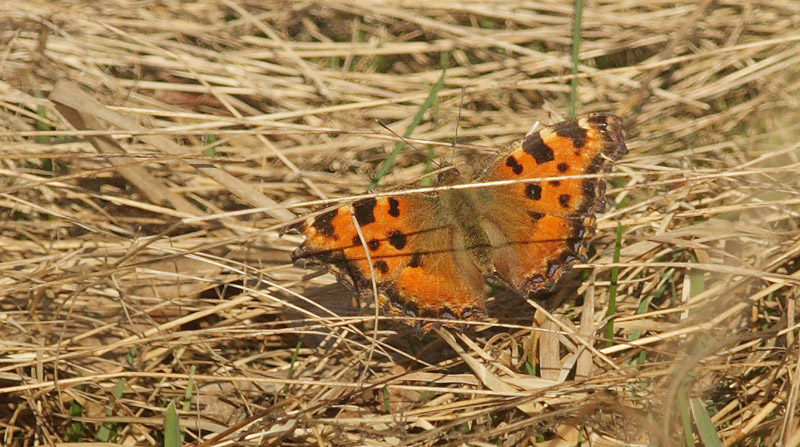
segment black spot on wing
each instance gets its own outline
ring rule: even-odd
[[[569,194],[563,194],[559,196],[559,201],[560,205],[564,208],[568,208],[570,203],[571,197]]]
[[[326,237],[335,237],[335,229],[332,224],[332,220],[337,216],[339,211],[338,210],[333,210],[320,215],[315,218],[312,225],[317,231],[320,235],[321,234]]]
[[[379,261],[374,262],[374,268],[382,274],[384,274],[388,273],[389,269],[388,265],[385,261],[381,260]]]
[[[537,163],[540,164],[554,160],[554,152],[542,139],[540,133],[537,133],[527,136],[524,140],[522,144],[524,151],[534,157]]]
[[[407,243],[407,237],[402,231],[396,230],[390,234],[388,239],[390,244],[396,249],[399,250],[403,249]]]
[[[375,198],[369,198],[360,200],[353,203],[354,213],[358,223],[362,227],[375,222],[374,210],[377,202]]]
[[[559,163],[557,166],[557,168],[559,172],[564,173],[568,171],[569,169],[569,164],[565,163]]]
[[[394,198],[389,198],[388,200],[390,207],[388,213],[390,216],[395,217],[399,217],[400,213],[399,207],[399,203],[398,199]]]
[[[545,217],[545,214],[539,212],[533,211],[528,211],[529,216],[535,221],[537,221]]]
[[[421,253],[417,252],[414,252],[408,264],[408,267],[415,268],[419,267],[421,265],[422,261],[422,257]]]
[[[556,134],[562,137],[569,138],[576,149],[581,149],[586,145],[587,131],[578,124],[578,121],[573,119],[552,125],[552,127]]]
[[[506,159],[506,163],[505,164],[511,168],[514,173],[518,175],[522,173],[523,169],[523,166],[519,164],[516,158],[512,156],[508,156]]]
[[[542,186],[537,183],[526,183],[525,193],[528,198],[532,200],[540,200],[542,193]]]
[[[380,246],[380,241],[377,239],[373,239],[369,241],[367,245],[370,250],[373,251],[377,250]]]

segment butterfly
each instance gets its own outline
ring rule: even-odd
[[[486,313],[484,286],[486,277],[492,275],[501,279],[518,294],[527,297],[552,290],[576,262],[585,262],[589,239],[596,230],[596,215],[605,205],[605,180],[597,175],[609,172],[614,162],[627,153],[620,116],[598,113],[557,123],[527,135],[494,160],[473,179],[479,188],[442,188],[435,191],[409,194],[401,190],[375,198],[365,198],[309,218],[295,227],[306,239],[292,254],[294,264],[305,268],[326,265],[346,284],[362,295],[373,296],[376,289],[378,302],[387,314],[413,326],[421,335],[440,324],[459,328],[463,322],[484,320]],[[445,186],[469,183],[457,173],[448,176]]]

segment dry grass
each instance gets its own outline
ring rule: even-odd
[[[186,441],[202,445],[575,445],[578,436],[594,445],[800,445],[798,320],[795,301],[800,283],[799,175],[800,3],[761,0],[687,3],[630,0],[588,1],[583,16],[578,112],[611,111],[625,115],[630,154],[621,161],[580,290],[548,313],[497,289],[490,304],[492,323],[466,335],[441,330],[419,341],[403,327],[382,321],[375,333],[371,302],[360,310],[330,275],[311,278],[288,262],[299,238],[278,231],[319,205],[362,193],[398,139],[376,123],[380,122],[402,135],[441,75],[441,53],[452,52],[443,88],[384,183],[411,182],[423,174],[428,152],[467,171],[477,169],[490,152],[520,137],[537,121],[549,124],[567,116],[573,7],[565,2],[423,2],[419,1],[243,2],[36,2],[0,3],[0,217],[0,444],[14,446],[106,441],[122,445],[160,445],[167,403],[177,401]],[[616,294],[612,341],[605,341],[611,295]],[[616,225],[622,225],[619,261],[614,263]],[[451,148],[457,126],[460,147]]]

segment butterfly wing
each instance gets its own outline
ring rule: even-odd
[[[545,128],[512,145],[511,151],[499,158],[482,173],[481,181],[516,180],[520,179],[533,181],[481,188],[477,193],[481,195],[480,202],[488,204],[483,211],[481,224],[493,247],[492,263],[497,274],[519,292],[528,295],[552,289],[562,275],[576,262],[585,260],[589,239],[594,233],[596,225],[594,213],[604,207],[605,183],[604,178],[570,178],[535,181],[540,178],[609,173],[612,163],[627,152],[622,133],[622,118],[609,114],[594,114],[577,119],[568,120]]]
[[[338,275],[364,295],[373,296],[373,278],[377,288],[379,303],[391,315],[399,317],[423,333],[435,325],[406,317],[418,317],[426,319],[479,320],[485,315],[482,272],[474,263],[466,250],[459,246],[462,240],[459,228],[442,213],[441,196],[434,194],[415,194],[364,199],[308,219],[300,228],[307,240],[291,255],[295,264],[304,267],[315,265],[331,264]]]

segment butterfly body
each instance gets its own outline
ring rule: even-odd
[[[300,266],[330,265],[340,278],[366,296],[377,290],[379,302],[387,313],[415,326],[422,334],[435,325],[437,319],[454,326],[460,321],[477,321],[485,316],[484,284],[486,275],[498,276],[520,295],[531,296],[552,289],[574,263],[585,260],[588,242],[595,229],[594,213],[604,206],[605,179],[579,176],[607,173],[613,162],[627,152],[623,140],[621,118],[608,114],[595,114],[549,126],[515,143],[477,176],[476,181],[489,183],[471,188],[443,188],[433,192],[406,194],[401,190],[394,195],[363,199],[308,219],[299,226],[307,240],[292,254],[293,261]],[[456,174],[450,174],[445,181],[448,185],[466,183]]]

